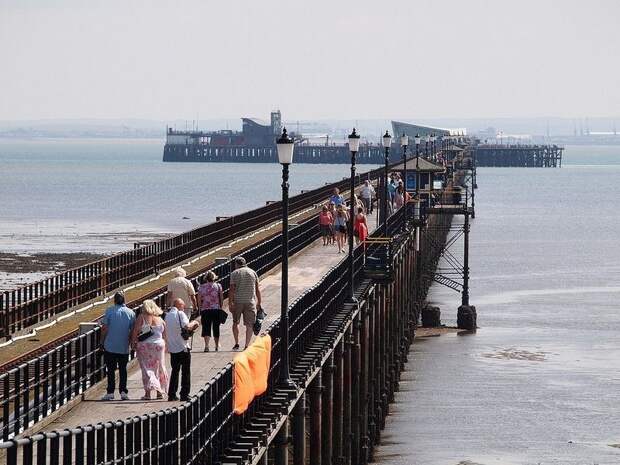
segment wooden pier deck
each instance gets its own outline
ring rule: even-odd
[[[22,434],[22,436],[41,431],[61,430],[91,423],[119,420],[158,410],[181,403],[164,400],[153,400],[149,402],[140,400],[143,393],[140,370],[136,360],[130,363],[128,373],[129,401],[122,401],[118,398],[114,401],[100,401],[101,396],[105,393],[106,381],[104,380],[67,406],[50,416]],[[311,245],[289,259],[289,299],[292,301],[313,285],[334,266],[342,260],[347,258],[347,254],[338,254],[336,245],[322,246],[322,239],[318,239]],[[199,329],[193,339],[192,360],[192,387],[190,395],[205,385],[211,378],[231,361],[236,353],[231,350],[234,343],[232,335],[231,317],[221,328],[220,352],[203,352],[204,345]],[[281,278],[280,268],[278,267],[262,277],[260,281],[263,305],[268,314],[263,327],[267,328],[280,314]],[[368,215],[369,230],[374,231],[376,223],[376,215]],[[240,344],[244,342],[244,328],[240,324]],[[226,300],[224,308],[229,308]],[[170,370],[168,357],[167,364]]]

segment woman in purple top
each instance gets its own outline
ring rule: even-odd
[[[220,323],[219,311],[223,306],[223,290],[221,285],[215,282],[218,277],[210,270],[205,276],[199,289],[197,294],[199,307],[201,311],[202,336],[205,343],[204,352],[209,352],[209,341],[213,331],[216,353],[219,349]]]

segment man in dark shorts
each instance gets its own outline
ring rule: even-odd
[[[247,267],[244,257],[236,257],[233,261],[235,269],[230,275],[229,305],[233,318],[233,335],[235,340],[235,344],[233,350],[239,350],[239,330],[238,326],[242,316],[243,318],[243,323],[246,328],[245,348],[249,347],[253,334],[253,326],[256,319],[257,308],[261,306],[261,295],[259,285],[259,278],[255,271]]]

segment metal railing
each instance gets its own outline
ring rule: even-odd
[[[10,291],[0,292],[0,337],[9,337],[13,334],[99,296],[104,295],[120,287],[153,274],[160,270],[226,242],[277,221],[281,219],[281,202],[278,201],[257,209],[233,216],[157,242],[120,253],[55,275]],[[290,212],[295,213],[325,200],[333,188],[348,189],[348,180],[341,180],[310,191],[306,191],[290,198]],[[383,169],[376,169],[356,176],[356,186],[366,179],[374,180],[382,176]]]
[[[265,400],[273,391],[279,372],[282,349],[279,334],[279,318],[266,330],[273,338],[271,365],[267,392],[254,400],[247,411],[242,416],[233,416],[233,387],[234,369],[230,363],[221,372],[188,401],[179,406],[127,419],[38,434],[0,443],[0,454],[6,453],[6,464],[68,464],[153,463],[208,464],[215,463],[232,440],[262,407]],[[290,324],[290,357],[292,365],[302,355],[305,347],[318,336],[347,296],[347,261],[343,260],[335,266],[315,285],[300,296],[289,306]],[[279,261],[279,251],[274,242],[277,237],[254,248],[252,256],[248,251],[244,255],[257,270],[270,268],[273,263]],[[307,240],[319,238],[318,222],[313,218],[291,230],[291,254],[302,248]],[[365,248],[363,244],[354,249],[355,276],[358,282],[363,271]],[[402,209],[389,219],[389,232],[394,233],[401,227]],[[96,330],[84,336],[91,337]]]

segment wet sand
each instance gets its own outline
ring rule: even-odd
[[[158,234],[146,231],[136,231],[134,232],[85,233],[75,235],[57,234],[44,235],[38,234],[23,234],[13,235],[9,238],[0,235],[0,291],[10,290],[61,272],[70,269],[92,262],[121,251],[132,249],[135,242],[152,242],[169,236],[171,234]]]

